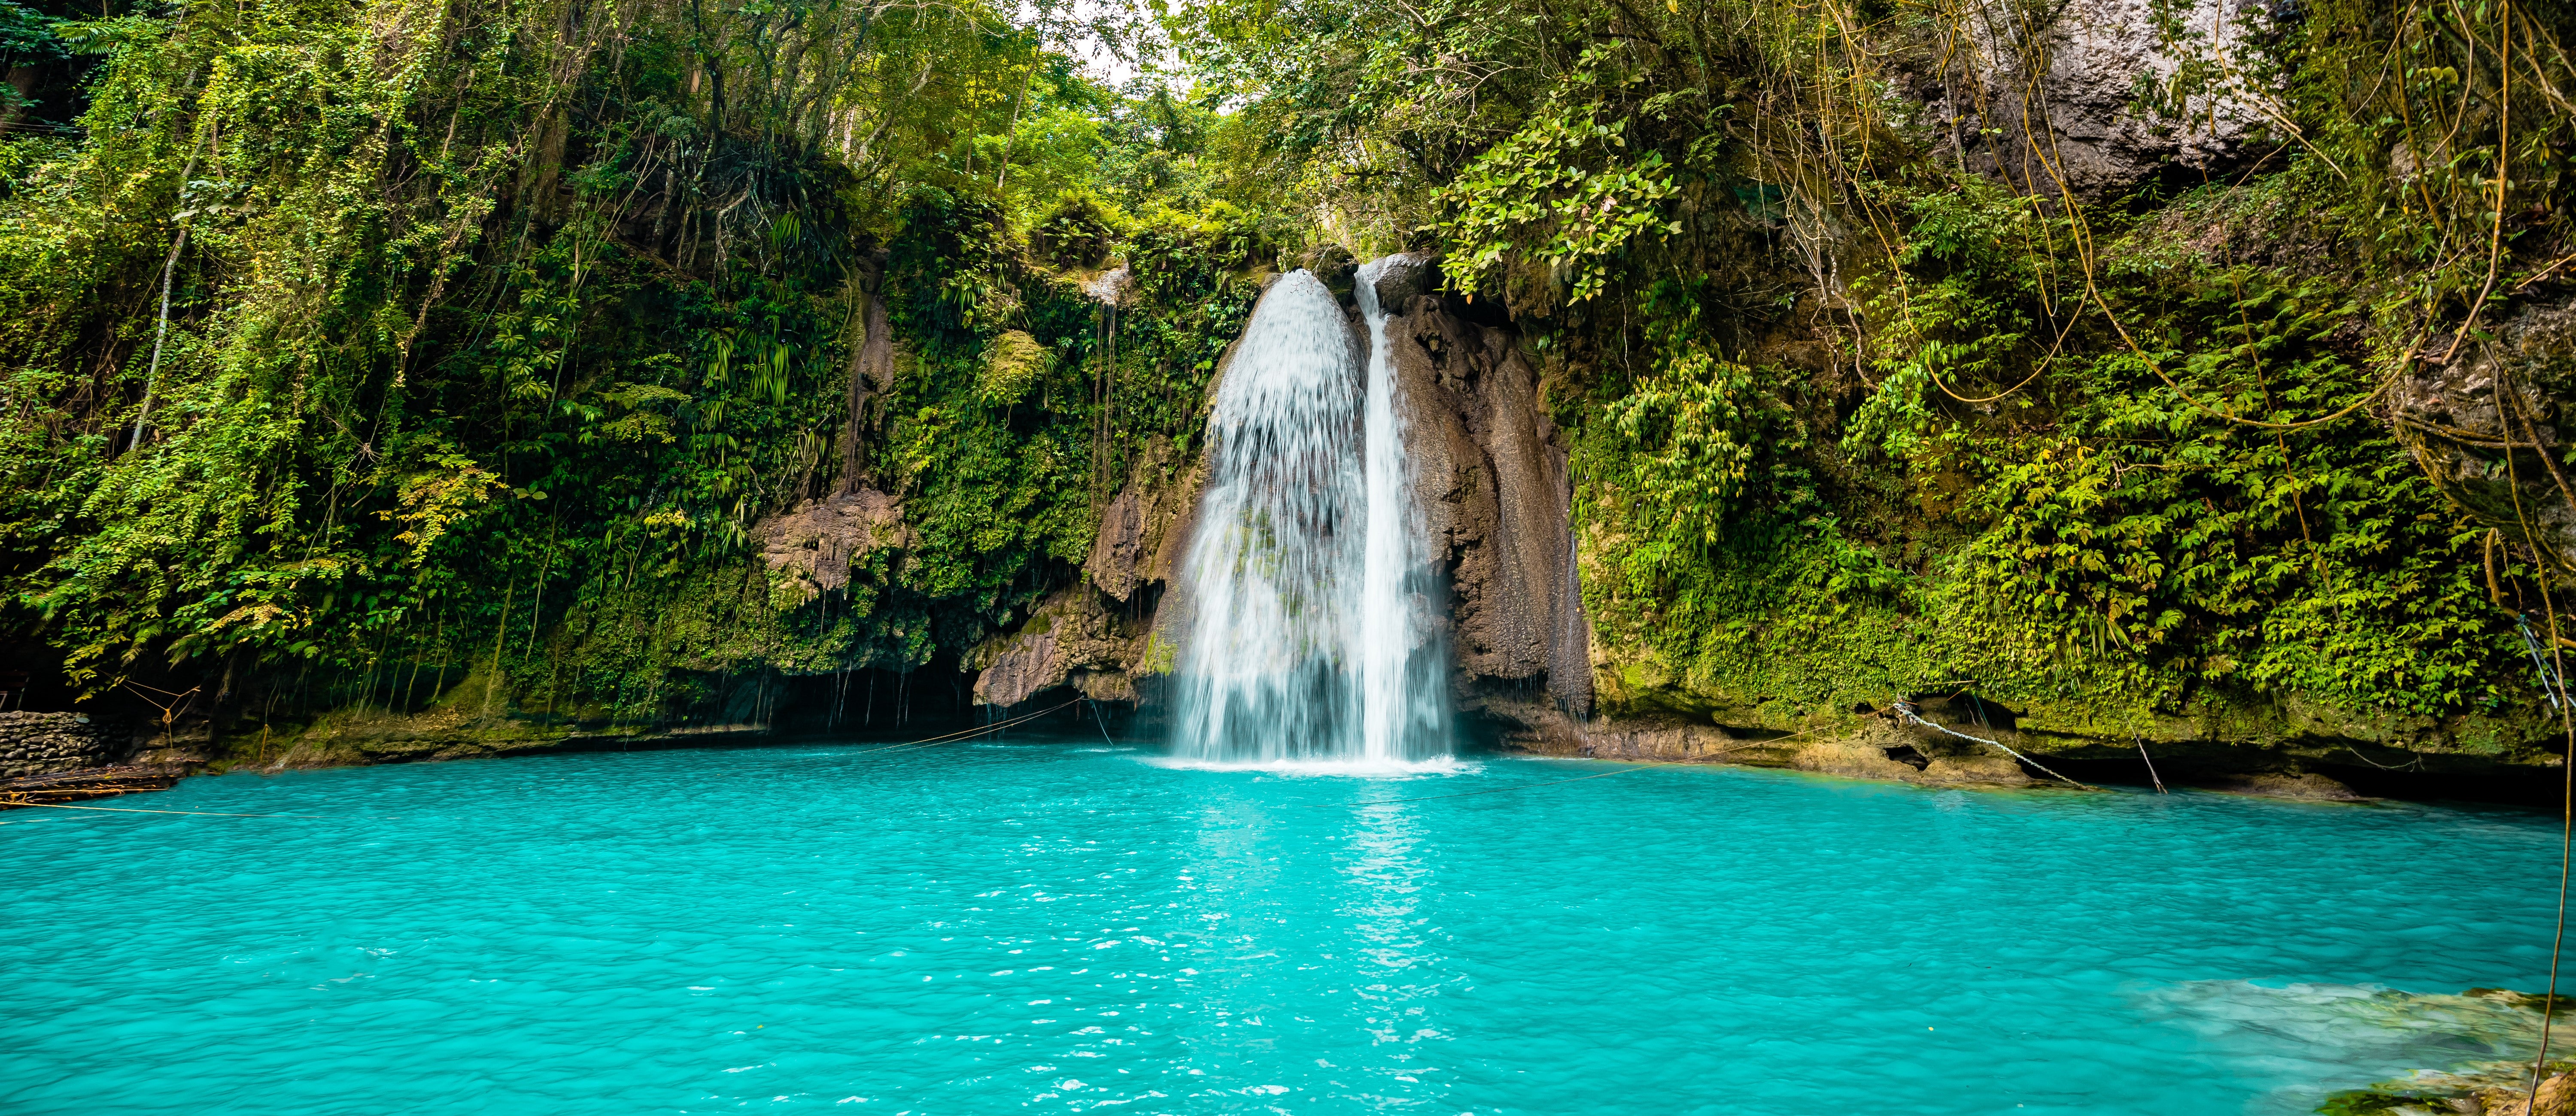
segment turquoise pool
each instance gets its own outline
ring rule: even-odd
[[[606,754],[197,779],[126,807],[326,815],[318,820],[23,811],[0,815],[1,908],[0,1110],[16,1113],[1286,1112],[1851,1114],[2303,1112],[2327,1093],[2416,1068],[2522,1054],[2513,1022],[2429,1018],[2379,988],[2431,993],[2542,982],[2557,849],[2553,817],[2425,806],[2320,807],[2197,794],[1965,794],[1732,769],[1662,768],[1540,787],[1614,765],[1490,757],[1396,779],[1182,769],[1092,739],[1025,738],[876,755],[858,745]]]

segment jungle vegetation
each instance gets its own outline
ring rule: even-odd
[[[175,0],[0,4],[0,625],[90,691],[203,688],[233,709],[416,708],[467,675],[531,714],[654,721],[723,714],[731,678],[950,664],[1077,576],[1101,506],[1136,467],[1197,438],[1206,381],[1269,271],[1321,246],[1439,252],[1452,299],[1507,317],[1545,369],[1547,403],[1573,450],[1587,601],[1602,639],[1674,686],[1804,707],[1941,684],[2139,712],[2252,693],[2414,718],[2521,715],[2536,707],[2515,611],[2550,622],[2551,551],[2444,501],[2385,414],[2388,385],[2421,363],[2482,343],[2517,309],[2569,297],[2570,15],[2521,3],[2312,1],[2193,23],[2190,8],[2148,2],[2176,66],[2136,89],[2134,110],[2186,129],[2224,104],[2255,115],[2239,156],[2105,193],[2072,185],[2046,130],[2024,130],[2064,5],[1936,0],[1448,0],[1388,5],[1239,0],[1162,7],[871,0]],[[859,482],[902,498],[910,543],[869,554],[843,591],[787,593],[759,556],[760,520]],[[844,406],[870,300],[883,300],[902,353],[892,396],[861,423]],[[1122,263],[1137,291],[1114,316],[1082,287]]]

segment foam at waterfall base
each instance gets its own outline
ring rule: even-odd
[[[1144,757],[1139,762],[1170,770],[1216,772],[1261,773],[1319,777],[1344,777],[1377,779],[1467,775],[1483,771],[1483,764],[1449,755],[1442,755],[1419,760],[1295,759],[1230,761],[1177,756]]]

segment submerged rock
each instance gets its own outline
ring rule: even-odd
[[[2535,1097],[2526,1092],[2533,1068],[2530,1053],[2537,1043],[2547,996],[2496,989],[2470,989],[2458,995],[2421,995],[2377,988],[2327,999],[2341,1009],[2319,1022],[2340,1029],[2348,1017],[2357,1015],[2373,1029],[2420,1041],[2427,1051],[2486,1052],[2486,1058],[2420,1070],[2403,1077],[2331,1095],[2316,1110],[2325,1116],[2372,1116],[2403,1113],[2456,1114],[2463,1116],[2576,1116],[2576,1063],[2552,1061]],[[2299,985],[2272,994],[2297,994]]]
[[[2512,1110],[2521,1116],[2576,1116],[2576,1075],[2563,1073],[2549,1078],[2541,1084],[2529,1103]]]
[[[2222,778],[2209,783],[2206,789],[2264,797],[2299,800],[2349,802],[2362,802],[2370,800],[2339,781],[2319,774],[2299,772],[2274,772]]]

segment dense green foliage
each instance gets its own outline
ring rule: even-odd
[[[914,667],[1009,622],[1083,556],[1093,507],[1147,435],[1189,439],[1211,358],[1244,314],[1251,220],[1215,201],[1195,165],[1213,117],[1165,92],[1130,99],[1084,78],[1062,49],[1077,36],[1118,46],[1130,28],[1048,7],[1031,14],[948,5],[461,6],[390,1],[155,7],[99,17],[9,8],[10,58],[91,57],[73,135],[25,131],[0,142],[0,364],[8,380],[0,554],[9,630],[57,645],[75,679],[94,693],[134,677],[208,681],[251,701],[416,707],[469,670],[502,670],[528,709],[675,716],[733,673]],[[815,603],[775,591],[758,553],[761,520],[843,484],[879,484],[906,500],[914,548],[875,556],[847,590]],[[843,400],[871,298],[889,300],[906,371],[873,428],[851,429]],[[1152,302],[1121,325],[1113,363],[1103,310],[1053,266],[1098,267],[1128,238]],[[839,476],[850,438],[884,444],[868,476]]]
[[[1546,4],[1483,0],[1378,11],[1305,4],[1216,6],[1193,17],[1195,57],[1246,92],[1295,203],[1335,210],[1382,245],[1436,248],[1461,295],[1504,302],[1547,359],[1555,417],[1572,435],[1588,599],[1616,667],[1612,700],[1796,707],[1964,685],[2007,698],[2071,698],[2110,719],[2271,694],[2365,714],[2446,715],[2522,707],[2531,691],[2510,613],[2486,599],[2487,524],[2444,502],[2372,405],[2392,378],[2516,308],[2562,294],[2571,121],[2565,13],[2502,7],[2321,5],[2201,19],[2189,5],[2159,5],[2158,46],[2178,63],[2142,83],[2132,111],[2173,133],[2203,125],[2221,98],[2248,117],[2241,157],[2194,182],[2164,176],[2122,196],[2074,184],[2054,135],[2020,131],[2052,110],[2017,74],[2049,72],[2064,21],[2103,18],[2061,5],[1784,4],[1753,0]],[[2529,586],[2529,549],[2500,576]]]
[[[1110,497],[1186,467],[1218,356],[1245,320],[1261,273],[1317,245],[1439,251],[1452,296],[1509,315],[1536,360],[1573,459],[1587,603],[1618,670],[1666,701],[1815,703],[1953,685],[2137,711],[2274,693],[2346,710],[2445,718],[2524,702],[2511,620],[2486,578],[2533,586],[2530,539],[2445,503],[2381,414],[2386,385],[2568,284],[2566,15],[2507,6],[2319,4],[2212,25],[2160,3],[2171,70],[2140,86],[2133,110],[2185,131],[2223,102],[2247,117],[2234,162],[2103,190],[2078,185],[2048,131],[2019,132],[2068,6],[1481,0],[1370,8],[1292,0],[1125,9],[797,1],[630,7],[264,0],[88,12],[0,3],[0,53],[31,80],[0,103],[0,455],[0,624],[50,645],[91,692],[139,678],[209,681],[238,700],[415,707],[470,670],[522,708],[572,716],[743,715],[733,678],[919,667],[1003,632],[1076,576]],[[845,588],[811,594],[762,557],[764,521],[857,488],[901,503],[904,544],[868,550]],[[851,386],[873,306],[896,340],[892,385],[853,412]],[[1168,36],[1176,65],[1113,90],[1075,58],[1100,45],[1150,62]],[[1130,290],[1113,308],[1088,288],[1123,264]]]

